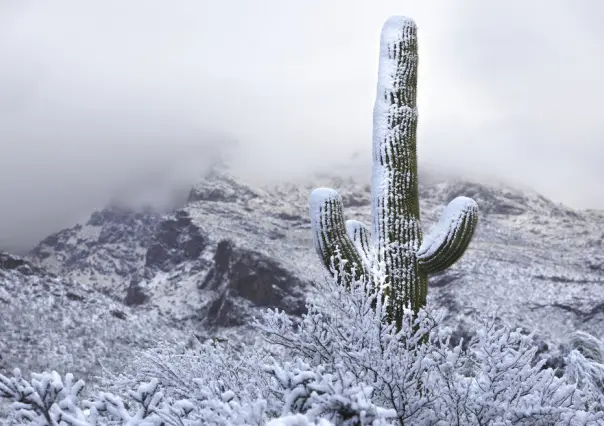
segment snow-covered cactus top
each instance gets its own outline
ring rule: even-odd
[[[338,277],[343,281],[363,275],[370,278],[373,270],[372,259],[377,259],[384,266],[389,286],[387,293],[390,299],[390,318],[399,324],[404,308],[418,309],[426,304],[428,275],[444,270],[459,259],[471,241],[478,217],[478,206],[471,198],[459,197],[447,204],[440,221],[429,236],[423,239],[420,218],[418,192],[416,134],[418,116],[416,102],[418,56],[417,49],[417,29],[413,20],[403,17],[392,17],[384,25],[381,35],[377,96],[374,108],[372,202],[373,225],[371,231],[359,221],[344,221],[341,196],[333,189],[321,188],[312,191],[309,202],[313,237],[316,249],[326,267],[347,273]]]

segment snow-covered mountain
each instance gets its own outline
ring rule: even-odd
[[[100,374],[103,366],[111,371],[119,371],[132,357],[134,349],[155,346],[158,337],[185,339],[193,334],[190,330],[183,329],[177,324],[152,312],[137,312],[91,288],[65,277],[60,277],[33,265],[24,259],[0,252],[0,371],[6,372],[18,367],[25,371],[55,370],[62,373],[71,371],[80,377],[86,377],[91,374]]]
[[[186,206],[164,217],[148,212],[137,212],[114,207],[93,214],[88,222],[50,236],[31,252],[30,259],[36,264],[54,273],[85,284],[129,305],[137,305],[142,310],[151,309],[178,321],[190,321],[208,326],[226,326],[243,325],[262,307],[277,307],[295,315],[303,313],[306,295],[311,289],[309,282],[316,265],[308,267],[308,263],[315,263],[314,253],[308,253],[309,235],[304,205],[292,205],[277,194],[251,188],[223,174],[213,174],[191,190]],[[292,228],[293,219],[297,219],[299,232]]]
[[[47,345],[38,352],[54,351],[50,346],[69,341],[72,332],[94,335],[99,328],[98,340],[108,339],[105,346],[149,344],[147,338],[164,331],[174,337],[185,338],[192,333],[214,333],[241,329],[261,309],[274,306],[296,316],[304,311],[304,299],[315,294],[313,280],[321,279],[322,267],[313,249],[307,210],[308,193],[316,186],[333,186],[343,195],[347,217],[370,223],[370,186],[349,180],[320,178],[308,185],[286,184],[259,188],[251,187],[223,173],[214,172],[192,189],[186,205],[167,215],[115,206],[93,213],[88,222],[47,237],[27,257],[28,275],[13,268],[0,274],[0,304],[7,290],[20,308],[2,319],[5,324],[21,311],[46,319],[30,332],[43,334],[49,326]],[[535,193],[496,185],[484,185],[467,181],[431,179],[419,187],[425,229],[436,222],[444,204],[460,194],[475,198],[481,210],[476,237],[461,261],[442,274],[430,279],[429,303],[447,309],[449,324],[465,332],[476,317],[495,314],[508,322],[531,330],[538,329],[542,339],[556,345],[565,342],[570,332],[580,329],[598,336],[604,336],[604,212],[574,210],[558,205]],[[45,300],[60,305],[61,319],[53,318]],[[11,323],[8,330],[14,334],[21,328],[32,328],[33,319],[26,324]],[[15,350],[23,352],[32,341],[23,340]],[[110,350],[94,355],[110,357],[119,354]],[[129,337],[116,340],[120,326]],[[34,293],[36,302],[27,309],[27,300]],[[81,325],[59,326],[60,321],[75,322]],[[49,358],[36,364],[46,365],[57,360]],[[90,325],[86,319],[97,315]],[[128,362],[120,352],[122,363]]]

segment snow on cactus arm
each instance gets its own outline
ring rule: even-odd
[[[325,267],[332,272],[339,273],[341,269],[347,273],[354,272],[354,278],[358,279],[364,271],[362,257],[357,251],[347,232],[343,215],[342,199],[335,190],[327,188],[319,188],[312,191],[309,200],[309,208],[314,245]],[[338,275],[338,279],[343,278]],[[330,270],[333,266],[334,271]]]
[[[475,201],[466,197],[457,197],[446,206],[437,225],[433,229],[425,238],[417,253],[418,262],[422,271],[428,274],[440,272],[454,264],[463,254],[471,241],[478,219],[478,207]]]

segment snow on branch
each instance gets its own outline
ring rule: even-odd
[[[10,377],[0,375],[0,397],[13,402],[12,420],[23,425],[187,425],[402,425],[498,424],[507,425],[598,425],[604,423],[602,343],[592,336],[579,332],[574,348],[566,357],[567,369],[559,375],[536,359],[537,348],[532,336],[487,318],[468,345],[450,345],[452,331],[442,325],[442,313],[423,309],[405,311],[400,328],[386,321],[388,299],[383,296],[383,288],[371,291],[364,280],[353,280],[347,289],[330,279],[321,284],[322,297],[308,304],[308,313],[296,321],[281,311],[269,310],[253,324],[261,335],[254,345],[235,345],[229,342],[165,343],[140,353],[129,370],[121,373],[83,399],[84,383],[67,374],[63,379],[56,373],[35,374],[27,381],[16,369]]]

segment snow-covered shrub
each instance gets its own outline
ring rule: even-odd
[[[593,336],[580,331],[574,333],[571,339],[571,350],[567,358],[567,366],[566,370],[569,377],[588,393],[592,396],[588,403],[588,408],[593,411],[604,411],[604,343]]]
[[[448,345],[452,330],[441,325],[441,314],[424,309],[415,314],[407,310],[400,330],[385,320],[387,297],[382,297],[383,288],[368,288],[364,281],[354,281],[348,290],[331,278],[321,285],[322,297],[309,304],[308,313],[297,322],[283,312],[269,311],[255,323],[261,337],[255,345],[234,345],[229,342],[207,341],[194,346],[167,344],[140,353],[130,370],[114,377],[84,400],[79,396],[84,384],[67,374],[63,379],[55,373],[36,374],[27,382],[17,370],[12,377],[0,376],[0,396],[13,401],[13,424],[42,425],[323,425],[491,425],[603,425],[601,376],[604,366],[596,355],[603,345],[591,336],[581,334],[583,341],[591,344],[589,352],[579,345],[567,356],[568,372],[557,378],[552,370],[532,361],[538,349],[531,336],[497,323],[491,318],[485,320],[466,350]]]
[[[14,400],[13,408],[16,412],[12,418],[17,424],[59,426],[57,425],[93,426],[98,424],[153,425],[165,424],[157,414],[157,409],[163,401],[163,396],[156,378],[147,383],[139,383],[136,391],[130,391],[126,394],[130,404],[124,402],[122,398],[106,392],[99,393],[93,401],[83,400],[79,397],[84,387],[83,380],[74,381],[73,375],[67,373],[64,379],[56,372],[39,374],[33,373],[30,381],[25,380],[17,368],[11,378],[0,375],[0,396]],[[100,420],[98,415],[103,415],[106,419]],[[111,418],[110,422],[102,421]]]

